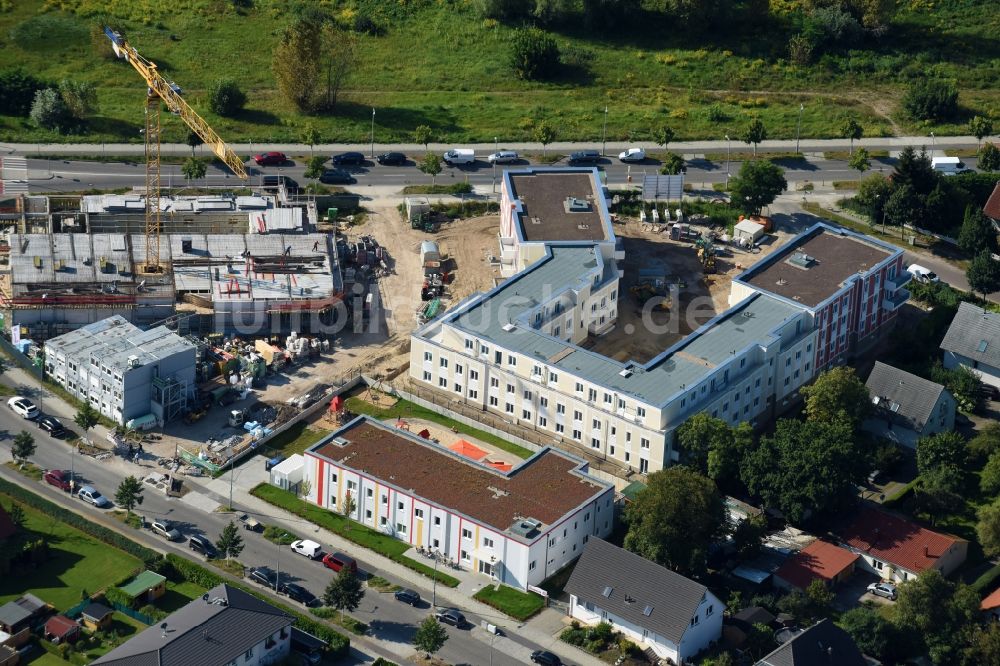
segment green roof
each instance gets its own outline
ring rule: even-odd
[[[639,481],[634,481],[621,490],[621,494],[630,501],[635,501],[638,494],[647,487],[645,484]]]
[[[145,570],[137,576],[128,584],[119,588],[130,597],[134,598],[142,594],[151,589],[163,584],[166,580],[164,576],[151,571]]]

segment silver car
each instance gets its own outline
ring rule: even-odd
[[[897,597],[897,589],[894,584],[885,582],[879,582],[868,585],[867,590],[866,591],[876,596],[880,596],[894,601]]]
[[[504,150],[502,151],[495,152],[489,155],[487,159],[490,164],[507,164],[516,162],[519,158],[519,154],[515,151]]]
[[[154,533],[164,537],[170,541],[178,541],[181,537],[180,532],[175,528],[171,522],[163,520],[155,520],[150,523],[150,530]]]

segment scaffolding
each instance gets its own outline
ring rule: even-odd
[[[173,378],[154,377],[152,381],[152,390],[151,401],[154,407],[154,413],[157,406],[162,410],[161,419],[163,423],[169,422],[183,414],[187,409],[188,388],[186,382]]]

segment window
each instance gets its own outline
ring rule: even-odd
[[[643,449],[649,449],[650,447],[650,440],[647,438],[641,438],[640,441],[640,447]]]
[[[593,437],[591,443],[592,448],[596,449],[600,449],[601,443],[599,439],[595,437]]]
[[[448,359],[444,357],[443,356],[440,360],[440,367],[445,368],[449,367],[448,366]]]
[[[480,353],[487,356],[489,355],[489,347],[485,345],[481,345],[480,348]]]
[[[472,380],[478,380],[478,372],[479,371],[470,369],[469,374],[469,379]]]
[[[441,524],[441,518],[440,516],[436,516],[433,518],[433,522],[435,526],[440,526]]]
[[[515,392],[515,388],[513,384],[507,384],[506,388],[506,392],[509,393],[513,393]]]
[[[540,378],[543,374],[541,366],[535,365],[532,370],[532,375],[535,376],[537,375]]]
[[[572,432],[572,439],[578,441],[582,438],[582,433],[578,430],[574,429]]]
[[[428,371],[423,371],[423,380],[428,382],[431,381],[432,377],[431,373]]]
[[[383,494],[380,498],[380,503],[383,505],[388,505],[388,496]]]
[[[508,355],[508,364],[512,367],[516,367],[516,357],[512,355]]]
[[[583,384],[579,382],[576,382],[575,387],[575,392],[580,393],[582,393],[584,389]]]
[[[513,403],[505,403],[505,412],[509,414],[513,414],[514,412],[514,407]]]
[[[536,561],[534,560],[532,560],[529,565],[529,571],[533,571],[536,567]]]
[[[443,377],[439,378],[439,386],[443,388],[447,388],[447,386],[448,382],[446,377]]]
[[[640,458],[640,467],[639,469],[640,473],[648,473],[649,463],[648,459]]]
[[[366,490],[366,494],[369,498],[373,497],[373,489],[371,488],[367,488]]]
[[[462,531],[462,538],[467,540],[471,540],[472,538],[472,531],[467,528],[463,528]]]
[[[494,547],[494,543],[493,539],[488,537],[484,537],[483,540],[483,546],[488,548],[492,548]]]
[[[714,610],[714,606],[710,604],[707,608],[706,611],[706,617],[713,615]]]
[[[543,396],[540,396],[539,401],[540,406],[544,408],[548,406],[548,401],[547,397]]]
[[[427,361],[432,361],[433,357],[432,353],[428,351],[424,351],[424,360]]]
[[[495,364],[499,366],[502,362],[502,352],[498,351],[496,352],[495,353]]]
[[[424,513],[423,509],[415,509],[414,513],[416,518],[423,519],[424,515]]]
[[[594,389],[589,389],[588,392],[588,401],[591,402],[595,402],[597,398],[597,391]]]
[[[741,358],[740,365],[741,369],[745,367],[746,360],[745,358]]]
[[[433,539],[432,542],[432,546],[434,549],[438,549],[440,544],[440,543],[439,539]]]
[[[471,561],[468,551],[462,549],[461,554],[461,559],[464,561]]]
[[[370,510],[366,510],[366,515],[365,517],[367,521],[371,521],[372,517],[372,511]]]
[[[582,419],[582,414],[579,410],[574,410],[573,417],[574,421],[581,421]]]
[[[499,386],[499,382],[498,378],[494,377],[490,377],[490,386],[495,388]]]
[[[456,374],[462,374],[463,372],[463,366],[459,364],[456,364],[455,369]]]
[[[538,425],[541,427],[547,427],[547,419],[544,417],[539,417],[538,421]]]
[[[245,661],[249,662],[253,656],[253,646],[246,651],[246,652],[244,656],[245,657]]]
[[[692,627],[697,626],[699,623],[699,617],[697,614],[691,619],[690,624]]]
[[[350,481],[347,481],[347,490],[351,491],[357,488],[357,484],[353,481],[348,480]]]
[[[469,339],[465,339],[465,349],[471,350],[474,349],[474,344],[473,340]]]
[[[462,393],[462,386],[461,384],[456,382],[454,385],[454,391],[458,393]]]
[[[558,381],[558,376],[555,372],[550,372],[549,375],[549,382],[550,382],[554,383]],[[558,330],[557,328],[556,335],[558,335]]]
[[[532,400],[532,392],[527,390],[523,392],[523,398],[526,400]]]
[[[792,360],[791,357],[787,357],[789,358],[786,358],[786,367],[790,367],[791,361]]]
[[[498,406],[498,400],[496,396],[490,396],[489,399],[489,405],[494,407]]]
[[[522,419],[526,420],[530,420],[532,417],[531,411],[527,410],[522,410]]]
[[[615,445],[610,443],[609,448],[609,455],[614,456],[615,454]]]
[[[791,378],[787,377],[784,380],[784,385],[787,386],[789,385],[790,379]]]
[[[625,453],[624,454],[624,458],[625,462],[629,462],[630,460],[630,451],[626,449]]]
[[[557,433],[561,434],[564,433],[564,425],[560,423],[556,423],[555,429]]]
[[[397,523],[396,526],[396,531],[401,534],[406,534],[407,530],[406,526],[402,523]]]
[[[398,510],[402,510],[405,508],[405,504],[401,501],[397,502],[397,508]]]
[[[380,516],[379,522],[380,526],[385,526],[387,523],[387,518],[383,516]]]
[[[477,399],[478,397],[478,391],[476,390],[469,390],[468,393],[468,397],[471,399]]]
[[[556,408],[557,413],[560,414],[565,414],[565,405],[557,403]]]
[[[334,483],[336,483],[338,479],[338,476],[336,472],[332,473],[331,474],[331,481]]]
[[[604,403],[609,405],[612,404],[613,400],[612,395],[608,393],[604,393],[603,398]]]
[[[597,419],[593,419],[592,423],[592,427],[595,429],[600,429],[601,427],[601,422]]]

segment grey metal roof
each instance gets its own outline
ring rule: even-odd
[[[984,309],[968,303],[962,302],[940,346],[944,350],[955,353],[994,368],[1000,368],[1000,314],[986,312]]]
[[[46,342],[46,348],[64,354],[67,358],[86,359],[96,355],[104,366],[114,369],[127,370],[129,357],[137,357],[141,365],[156,362],[180,352],[191,351],[193,357],[195,347],[190,341],[162,326],[143,331],[119,315],[115,315],[53,338]]]
[[[823,620],[799,634],[757,662],[754,666],[867,666],[867,662],[860,650],[848,634],[828,619]]]
[[[687,387],[692,387],[733,354],[753,344],[766,343],[772,332],[804,308],[767,294],[756,294],[710,321],[677,344],[644,365],[620,362],[558,339],[534,328],[532,315],[544,303],[553,303],[557,295],[575,303],[575,290],[596,280],[599,285],[618,276],[613,264],[605,263],[594,246],[582,247],[550,244],[548,256],[485,294],[475,297],[445,316],[444,322],[468,333],[493,342],[504,349],[536,358],[548,367],[559,368],[599,385],[637,398],[649,404],[660,405]],[[632,370],[628,377],[620,374],[627,366]]]
[[[12,601],[0,606],[0,625],[12,627],[32,616],[32,612],[22,607],[14,601]]]
[[[678,645],[708,591],[706,587],[638,555],[622,549],[593,536],[588,541],[565,588],[567,592],[636,625],[650,630]]]
[[[92,663],[124,666],[224,666],[244,654],[247,650],[281,629],[290,626],[294,619],[277,608],[241,590],[222,584],[206,592],[208,601],[201,598],[192,601],[165,619],[166,629],[162,629],[159,625],[151,627]],[[218,599],[226,603],[214,603]]]
[[[901,421],[910,429],[920,432],[931,417],[941,395],[946,390],[943,386],[886,364],[877,361],[866,383],[873,402],[884,414],[891,415],[894,421]]]

